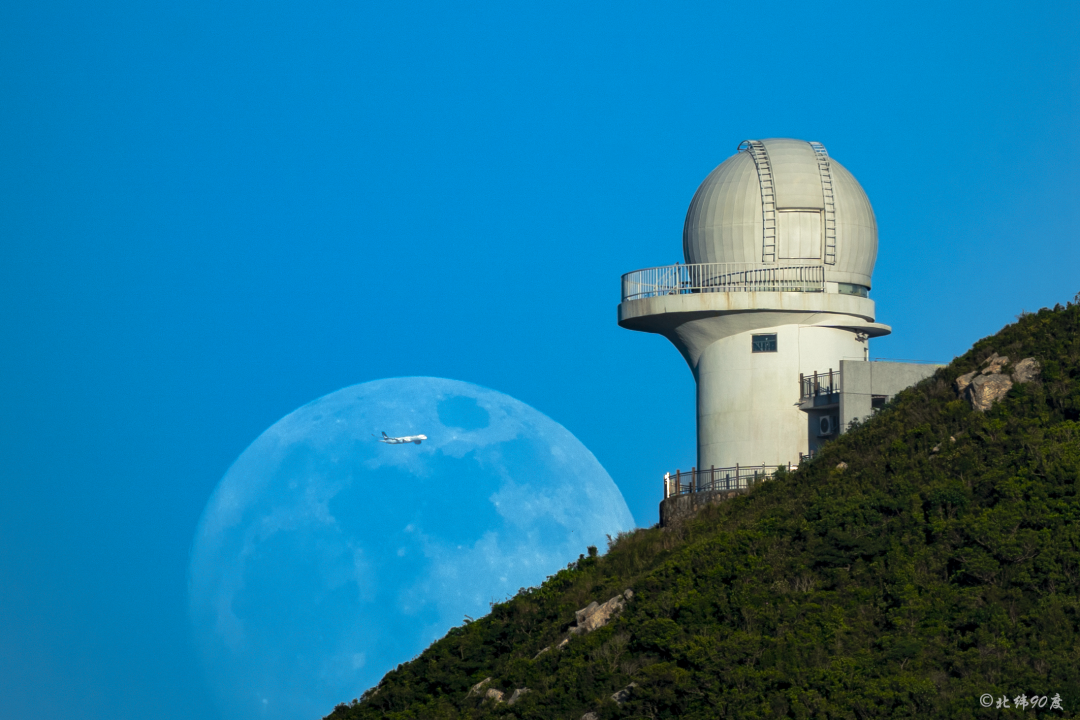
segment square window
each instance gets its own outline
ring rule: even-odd
[[[752,335],[752,352],[756,353],[765,352],[777,352],[777,334]]]

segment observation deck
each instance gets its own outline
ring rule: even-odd
[[[639,299],[672,295],[729,292],[826,292],[825,269],[819,265],[767,265],[752,263],[704,263],[700,264],[680,264],[642,269],[622,275],[622,302]]]
[[[826,268],[819,263],[793,261],[782,264],[746,263],[716,263],[680,264],[642,269],[627,273],[621,277],[621,301],[618,307],[618,324],[627,329],[664,335],[677,347],[695,372],[701,354],[707,346],[725,337],[762,328],[794,324],[806,327],[837,328],[872,337],[890,334],[892,328],[874,321],[875,311],[865,286],[826,281]]]

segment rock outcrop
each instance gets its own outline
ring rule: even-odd
[[[960,376],[956,379],[955,384],[958,394],[963,398],[967,389],[970,385],[972,380],[979,374],[979,370],[975,370]]]
[[[1038,377],[1041,365],[1033,358],[1025,358],[1014,366],[1011,376],[999,372],[1010,362],[1008,357],[999,355],[995,352],[985,360],[983,369],[970,372],[958,377],[956,381],[956,389],[961,398],[967,399],[973,409],[982,412],[989,410],[993,405],[1005,396],[1014,383],[1030,382]]]
[[[1001,374],[991,374],[989,375],[981,375],[973,379],[967,390],[968,400],[974,410],[984,412],[988,410],[997,402],[1004,397],[1013,384],[1008,376]]]
[[[1000,370],[1009,362],[1009,358],[1006,356],[1000,356],[996,352],[984,361],[985,368],[981,371],[983,375],[996,374],[1000,373]]]
[[[1013,370],[1012,375],[1014,382],[1021,383],[1029,382],[1036,379],[1041,371],[1041,367],[1038,361],[1033,358],[1026,358],[1017,363]]]
[[[570,628],[569,632],[573,635],[588,633],[606,625],[612,616],[623,609],[627,600],[633,597],[633,592],[628,589],[622,593],[601,604],[594,601],[584,608],[576,611],[576,625]]]
[[[483,694],[484,689],[492,682],[493,678],[491,677],[487,677],[472,687],[466,697],[470,697],[477,694]]]
[[[520,689],[515,689],[509,700],[507,702],[507,706],[512,706],[523,696],[528,693],[533,692],[528,688],[518,688]]]
[[[487,677],[472,687],[466,697],[471,697],[475,695],[479,695],[485,700],[493,701],[496,705],[504,702],[505,692],[490,686],[493,680],[493,677]],[[507,704],[512,705],[523,695],[531,691],[528,687],[515,690]]]
[[[631,698],[631,689],[638,686],[636,683],[630,683],[629,685],[615,693],[611,697],[616,704],[621,706],[625,702]]]

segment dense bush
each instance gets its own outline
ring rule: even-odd
[[[1080,305],[1025,315],[922,383],[902,393],[878,414],[829,445],[815,459],[741,497],[709,508],[679,528],[638,530],[615,539],[605,555],[584,557],[542,584],[492,608],[491,615],[452,630],[413,661],[392,672],[358,701],[336,707],[329,720],[469,718],[573,719],[591,710],[601,718],[969,718],[1003,711],[981,709],[979,697],[1060,694],[1065,711],[1010,710],[1034,717],[1072,717],[1080,708],[1080,403]],[[1043,365],[1040,381],[1014,386],[1005,399],[985,414],[973,412],[956,394],[952,383],[995,351],[1016,361],[1033,355]],[[576,610],[595,600],[603,602],[629,586],[636,595],[609,625],[537,656],[566,637]],[[533,689],[512,707],[468,696],[469,688],[489,675],[500,690]],[[634,682],[629,701],[618,707],[610,695]]]

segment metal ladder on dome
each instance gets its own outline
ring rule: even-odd
[[[824,204],[825,236],[825,253],[824,262],[829,265],[836,265],[836,235],[835,198],[831,174],[830,160],[827,151],[822,143],[812,141],[808,143],[815,152],[818,165],[822,188]]]
[[[757,140],[744,140],[738,147],[739,152],[748,151],[754,159],[757,168],[762,206],[763,234],[763,246],[762,261],[766,263],[775,263],[777,251],[776,245],[777,239],[776,204],[773,174],[766,149],[763,143]]]

